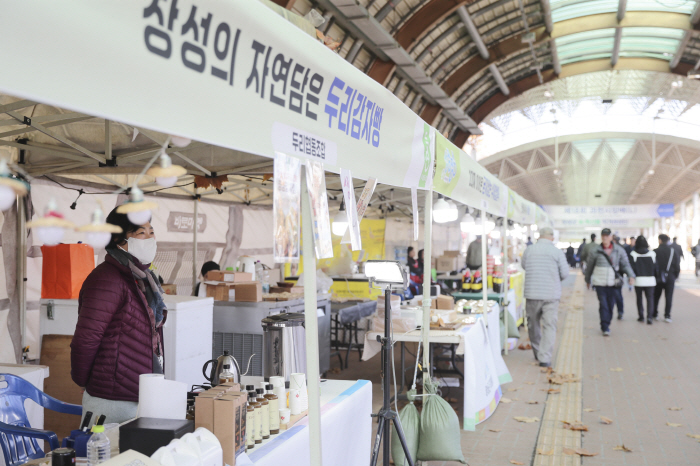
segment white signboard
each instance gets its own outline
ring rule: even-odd
[[[536,223],[536,214],[538,206],[533,202],[527,200],[509,188],[508,191],[509,200],[508,209],[508,218],[518,223],[525,225],[530,225]]]
[[[246,0],[144,0],[138,1],[72,0],[68,9],[63,1],[39,0],[28,2],[0,0],[0,53],[0,92],[84,113],[250,153],[273,157],[276,149],[292,156],[323,161],[326,170],[336,172],[345,167],[362,180],[381,172],[383,183],[402,187],[412,161],[415,128],[425,125],[415,114],[383,86],[258,1]]]
[[[545,205],[544,209],[552,220],[554,227],[567,229],[587,227],[619,229],[624,228],[643,228],[651,226],[654,219],[662,217],[672,217],[674,212],[674,204],[632,204],[628,205],[575,206],[557,205]]]

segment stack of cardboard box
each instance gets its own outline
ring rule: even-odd
[[[198,395],[195,400],[195,428],[203,427],[213,432],[222,445],[224,463],[230,466],[235,466],[237,456],[244,452],[246,448],[246,412],[247,394],[241,391],[240,383],[227,383],[215,387]]]
[[[437,258],[436,269],[437,272],[449,272],[459,270],[464,267],[465,260],[459,251],[444,251],[443,255]]]
[[[262,302],[262,284],[258,281],[252,281],[252,274],[244,272],[220,271],[213,271],[209,273],[214,276],[209,280],[204,282],[207,297],[212,297],[216,301]]]

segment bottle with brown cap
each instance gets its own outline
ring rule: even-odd
[[[277,396],[273,393],[273,387],[270,383],[265,386],[267,390],[265,396],[269,403],[269,416],[270,422],[269,424],[270,434],[278,434],[280,428],[279,405],[279,400]]]
[[[259,444],[262,443],[262,405],[258,402],[257,398],[257,394],[255,390],[248,391],[252,405],[254,408],[254,421],[255,427],[254,434],[255,444]],[[249,384],[246,388],[252,387]]]
[[[256,389],[257,395],[257,402],[261,404],[262,408],[262,439],[269,439],[270,435],[270,422],[269,403],[268,399],[264,397],[265,390],[261,388]]]
[[[246,414],[246,444],[247,450],[254,448],[255,444],[256,425],[255,424],[255,409],[254,405],[256,401],[256,397],[254,397],[249,393]]]

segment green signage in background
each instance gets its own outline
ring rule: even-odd
[[[433,181],[434,189],[442,193],[447,196],[451,196],[452,192],[457,184],[459,180],[461,172],[460,159],[460,152],[458,148],[443,136],[436,132],[436,169]]]

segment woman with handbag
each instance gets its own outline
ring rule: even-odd
[[[622,272],[628,275],[630,286],[635,284],[635,274],[630,266],[627,254],[623,248],[612,241],[612,234],[610,229],[606,228],[601,231],[602,243],[590,251],[587,257],[587,265],[585,273],[585,280],[589,289],[593,287],[597,294],[599,302],[600,325],[603,336],[609,336],[617,289],[623,286]]]
[[[639,236],[636,240],[634,249],[630,254],[632,268],[636,276],[635,285],[638,313],[638,322],[644,322],[644,298],[646,298],[647,306],[647,316],[646,321],[650,326],[653,322],[653,319],[655,306],[654,302],[657,270],[656,257],[656,253],[650,250],[648,243],[644,236]]]

